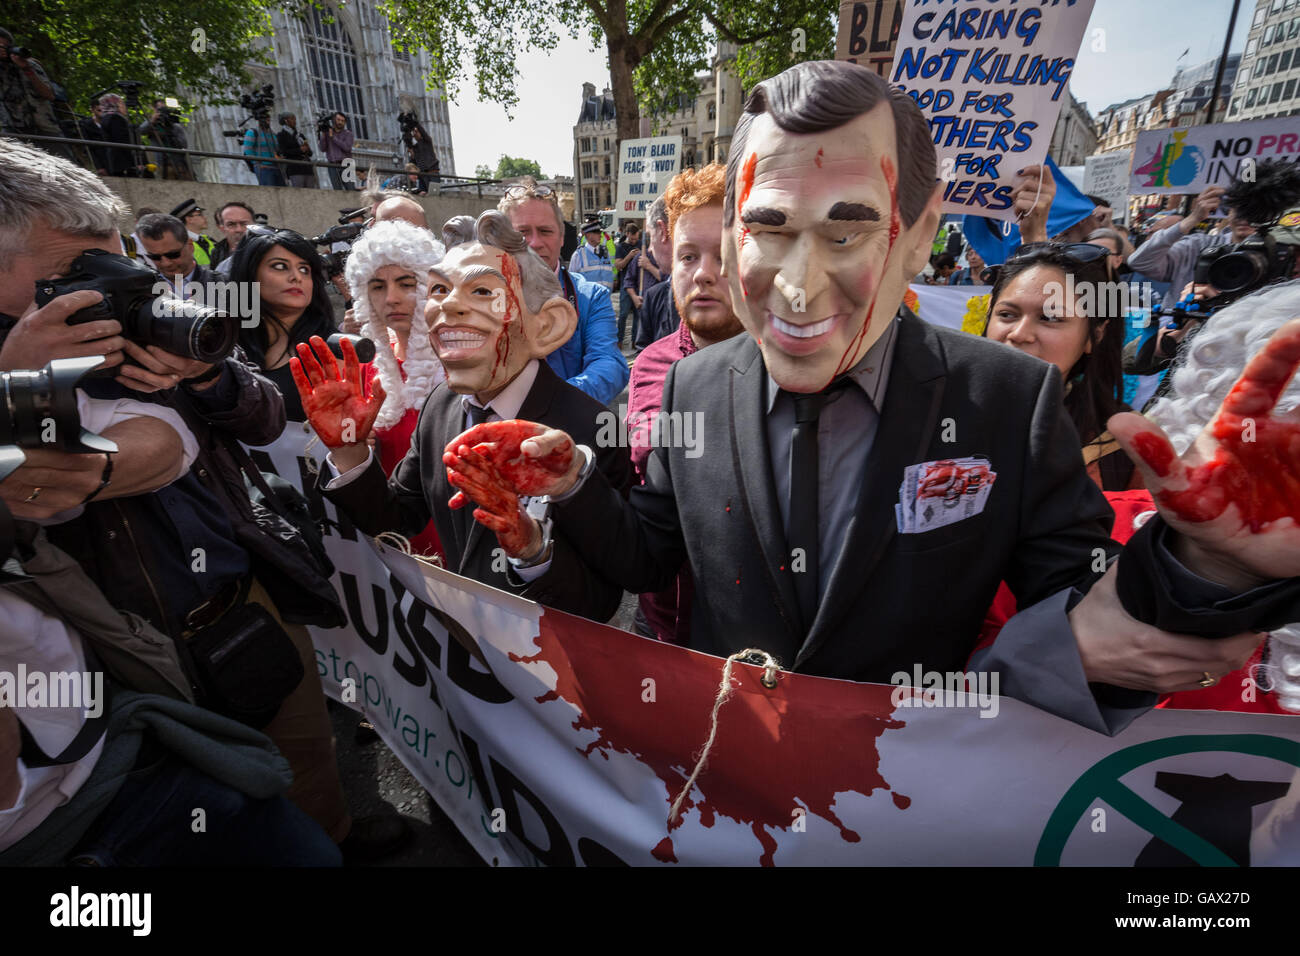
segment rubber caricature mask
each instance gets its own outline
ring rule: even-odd
[[[939,192],[934,185],[935,160],[924,119],[906,95],[892,104],[886,83],[864,68],[841,62],[803,63],[760,85],[748,102],[729,156],[723,259],[735,311],[759,345],[768,371],[780,387],[797,392],[817,392],[859,361],[896,314],[910,279],[924,267],[938,219]],[[900,160],[895,135],[896,117],[904,116],[904,157]]]
[[[498,211],[484,212],[476,222],[467,217],[452,219],[443,229],[449,252],[430,273],[428,320],[434,347],[446,370],[448,387],[460,394],[474,393],[481,403],[492,400],[533,358],[543,358],[567,341],[576,328],[577,316],[573,306],[564,298],[557,278]]]

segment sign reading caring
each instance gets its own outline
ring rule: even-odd
[[[1043,162],[1093,4],[1092,0],[1067,0],[1052,4],[1028,4],[1007,0],[907,0],[889,83],[911,95],[927,118],[937,150],[940,176],[945,182],[942,212],[1013,220],[1012,191],[1018,169]]]

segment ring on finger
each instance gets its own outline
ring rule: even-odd
[[[42,490],[41,486],[37,486],[28,497],[23,500],[26,502],[32,502],[38,498]]]
[[[1207,688],[1213,686],[1218,682],[1218,678],[1214,677],[1207,671],[1203,672],[1203,678],[1198,683],[1203,688]]]

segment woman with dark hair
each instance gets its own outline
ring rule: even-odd
[[[1064,405],[1081,438],[1084,463],[1091,477],[1104,490],[1115,491],[1142,486],[1130,460],[1105,427],[1110,416],[1129,409],[1122,403],[1122,373],[1123,315],[1109,315],[1111,301],[1122,301],[1107,262],[1109,250],[1102,245],[1083,244],[1028,243],[1020,248],[999,270],[991,293],[986,336],[1058,366],[1065,386]]]
[[[249,359],[261,367],[265,376],[275,383],[284,397],[287,418],[291,421],[305,421],[306,417],[289,366],[289,360],[296,355],[296,344],[308,342],[313,335],[326,338],[336,331],[332,307],[326,291],[327,281],[320,258],[315,248],[306,238],[291,230],[251,227],[235,253],[230,275],[233,281],[258,283],[260,302],[259,320],[251,327],[240,328],[239,342]]]

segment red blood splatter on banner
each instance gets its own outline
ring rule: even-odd
[[[682,806],[682,821],[693,809],[704,827],[712,827],[719,815],[750,827],[761,848],[760,863],[774,866],[776,831],[789,831],[799,806],[833,824],[847,843],[862,839],[839,819],[833,808],[837,794],[852,792],[866,795],[891,789],[882,774],[876,742],[884,732],[905,726],[895,717],[890,688],[821,680],[797,674],[782,674],[776,690],[761,687],[762,668],[737,663],[732,670],[734,693],[720,710],[717,736],[706,766]],[[616,752],[632,756],[649,767],[663,784],[665,828],[669,809],[689,777],[706,736],[723,664],[722,660],[657,642],[619,635],[607,627],[547,609],[540,618],[537,654],[509,657],[520,663],[544,662],[555,674],[555,688],[535,698],[539,704],[561,699],[577,709],[571,727],[596,732],[598,738],[578,751],[588,757]],[[677,861],[673,840],[667,835],[646,852],[656,860]],[[643,679],[654,678],[658,702],[643,702]],[[893,794],[894,807],[904,811],[911,802],[908,797]]]

